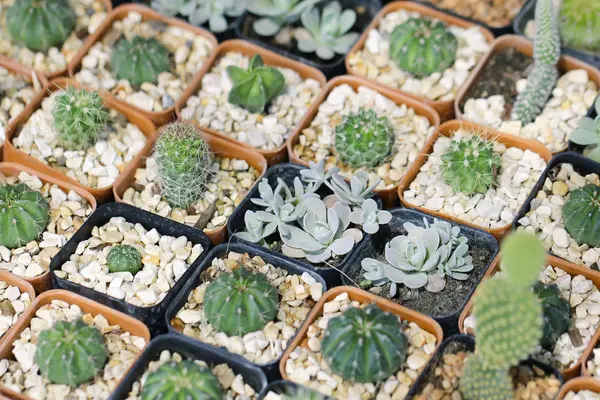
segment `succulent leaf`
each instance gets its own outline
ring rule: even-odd
[[[188,18],[190,23],[197,26],[208,24],[210,30],[217,33],[224,32],[228,27],[228,23],[226,17],[236,17],[241,15],[246,9],[246,2],[233,0],[152,0],[151,7],[159,12],[169,16],[181,15]]]
[[[570,325],[571,309],[569,302],[561,296],[558,287],[554,284],[544,284],[538,281],[533,288],[535,293],[542,304],[544,318],[543,331],[543,335],[539,345],[552,351],[559,337],[568,330]]]
[[[291,24],[299,20],[303,12],[304,12],[323,0],[251,0],[247,7],[250,12],[264,18],[260,18],[253,23],[253,28],[257,34],[264,36],[274,36],[285,25]]]

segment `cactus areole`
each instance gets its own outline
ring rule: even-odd
[[[18,248],[38,238],[45,229],[49,221],[49,205],[40,192],[31,190],[24,184],[18,185],[9,185],[0,187],[0,245],[4,246],[10,249]]]

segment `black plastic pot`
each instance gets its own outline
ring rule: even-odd
[[[109,398],[109,400],[126,400],[132,388],[134,383],[140,379],[147,369],[150,362],[158,360],[162,351],[166,350],[179,353],[184,359],[199,360],[206,362],[211,368],[217,365],[225,363],[237,374],[242,375],[246,384],[250,385],[259,395],[267,386],[267,378],[261,370],[241,357],[232,355],[221,350],[186,338],[179,335],[169,334],[165,334],[157,337],[151,341],[114,391]]]
[[[165,320],[164,316],[168,306],[175,296],[189,279],[209,252],[211,243],[207,236],[201,231],[123,203],[109,203],[100,207],[89,217],[75,234],[51,261],[50,268],[52,279],[52,288],[57,289],[65,289],[83,296],[139,319],[147,325],[153,336],[166,331]],[[201,244],[204,250],[198,258],[186,271],[175,284],[160,303],[150,307],[139,307],[108,295],[59,277],[55,273],[75,252],[79,243],[90,238],[93,228],[102,226],[109,222],[112,217],[122,217],[131,223],[139,223],[149,230],[154,228],[162,235],[167,235],[177,237],[184,236],[194,244]]]
[[[283,47],[276,44],[271,44],[266,41],[267,37],[261,36],[255,33],[252,27],[253,20],[260,18],[246,11],[238,20],[235,29],[237,37],[254,43],[275,52],[320,70],[330,79],[338,75],[345,74],[345,55],[336,54],[332,60],[327,61],[321,60],[314,54],[305,53],[294,47],[293,49]],[[357,11],[357,19],[355,25],[351,31],[361,34],[367,27],[382,6],[380,0],[339,0],[344,9],[353,8],[358,11],[365,10],[361,13]],[[301,26],[301,23],[297,23],[293,26]],[[292,38],[292,45],[296,41]]]
[[[279,255],[266,252],[263,248],[244,243],[232,243],[228,244],[222,244],[216,247],[204,258],[199,266],[187,280],[183,287],[171,301],[165,315],[165,322],[170,333],[176,334],[181,336],[185,336],[171,325],[171,321],[185,304],[191,291],[199,285],[200,279],[200,274],[207,268],[211,266],[213,259],[221,257],[230,251],[234,251],[242,254],[247,253],[253,256],[259,256],[268,263],[296,275],[301,275],[306,272],[312,276],[323,285],[323,294],[327,289],[325,281],[322,277],[302,266],[290,262],[283,257]],[[280,378],[279,371],[279,363],[281,356],[275,360],[267,364],[263,365],[252,364],[262,369],[270,380]],[[221,351],[229,353],[224,347]],[[190,340],[197,341],[195,338]]]
[[[513,27],[515,32],[520,35],[525,36],[525,29],[528,22],[534,19],[536,0],[530,0],[522,9],[513,22]],[[600,55],[595,55],[591,53],[578,50],[567,47],[563,47],[562,50],[563,54],[569,55],[595,66],[595,67],[600,68]]]
[[[331,398],[300,385],[290,381],[278,380],[280,381],[275,381],[269,384],[262,394],[259,400],[264,400],[267,394],[271,392],[281,395],[286,394],[290,395],[291,394],[297,393],[298,390],[302,390],[303,393],[316,394],[320,395],[325,400],[329,400]]]

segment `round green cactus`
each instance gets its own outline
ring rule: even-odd
[[[218,380],[209,369],[201,366],[190,360],[182,360],[184,361],[167,363],[162,365],[155,371],[149,374],[143,385],[141,392],[141,400],[220,400],[225,397],[222,388]]]
[[[478,135],[474,134],[469,137],[458,140],[453,140],[441,158],[441,166],[444,181],[453,188],[454,192],[460,192],[469,194],[480,193],[485,193],[495,184],[501,164],[501,159],[499,155],[494,152],[494,142],[483,139]]]
[[[600,186],[589,184],[581,188],[571,191],[568,199],[562,208],[562,217],[567,231],[579,245],[587,244],[591,247],[600,247]]]
[[[568,330],[570,323],[571,310],[569,302],[560,296],[560,292],[558,288],[555,284],[546,285],[538,281],[534,286],[534,292],[540,300],[542,304],[544,318],[543,331],[543,335],[540,343],[542,347],[552,350],[559,337]]]
[[[351,166],[355,168],[373,168],[382,164],[391,155],[395,139],[395,132],[389,120],[385,117],[378,117],[375,111],[362,109],[361,107],[357,113],[351,113],[345,116],[342,122],[335,127],[335,148],[338,159],[343,163]]]
[[[158,168],[158,182],[164,198],[174,207],[187,208],[202,198],[209,178],[213,157],[210,147],[202,137],[200,132],[194,125],[180,122],[176,122],[164,128],[155,145],[154,154]]]
[[[112,248],[107,255],[107,263],[110,273],[121,272],[129,272],[134,275],[142,268],[142,257],[139,251],[135,247],[128,245],[119,245]]]
[[[171,67],[170,54],[168,48],[154,38],[143,38],[136,35],[132,40],[122,37],[117,43],[112,53],[110,65],[118,80],[128,80],[131,85],[135,87],[140,87],[144,82],[157,83],[158,77],[161,73],[169,71]]]
[[[8,8],[5,18],[7,29],[13,41],[28,48],[33,51],[39,51],[44,52],[53,47],[61,46],[71,34],[75,27],[77,18],[75,13],[71,7],[68,0],[16,0],[12,6]]]
[[[47,226],[49,221],[49,205],[40,192],[31,190],[24,184],[14,185],[0,186],[0,245],[10,249],[21,247],[33,240],[37,239]]]
[[[408,346],[408,340],[402,332],[398,318],[394,315],[383,311],[376,304],[371,304],[362,309],[354,307],[348,309],[340,316],[330,320],[321,345],[321,351],[324,359],[334,373],[345,379],[361,383],[380,382],[398,371],[407,358]]]
[[[100,133],[105,127],[108,120],[109,114],[103,104],[103,100],[98,93],[73,87],[68,87],[65,92],[56,96],[55,103],[52,113],[54,118],[56,131],[59,132],[58,139],[61,145],[68,150],[86,150],[97,142]]]
[[[41,332],[38,338],[35,360],[42,375],[53,383],[74,386],[90,381],[102,371],[108,359],[108,351],[101,333],[96,327],[88,325],[80,319],[72,322],[58,321],[50,328]]]
[[[460,390],[464,400],[513,400],[513,383],[507,369],[486,368],[482,362],[480,357],[476,355],[471,355],[465,362],[459,384]]]
[[[446,27],[442,22],[421,18],[412,18],[397,26],[391,34],[389,55],[399,68],[418,78],[422,78],[437,72],[442,72],[455,64],[458,46],[458,42],[456,38]]]
[[[564,0],[559,13],[559,20],[560,34],[565,46],[598,54],[600,53],[600,2],[591,2],[587,0]]]
[[[265,276],[259,273],[251,273],[243,268],[238,268],[234,272],[221,274],[216,280],[209,284],[206,290],[204,301],[204,312],[210,324],[220,331],[230,336],[242,336],[248,333],[261,330],[270,321],[274,320],[278,313],[279,298],[277,289],[271,285]]]

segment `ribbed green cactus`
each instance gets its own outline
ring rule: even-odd
[[[83,89],[79,89],[71,86],[67,88],[64,92],[57,95],[55,99],[55,103],[52,113],[54,118],[56,131],[59,133],[58,139],[61,145],[68,150],[85,150],[94,145],[97,141],[101,132],[105,127],[109,117],[109,113],[103,104],[103,100],[98,93]]]
[[[58,321],[50,328],[41,332],[38,337],[35,361],[42,375],[53,383],[74,386],[90,381],[103,370],[108,358],[108,351],[101,333],[96,327],[88,325],[80,319],[72,322]]]
[[[194,204],[203,197],[210,173],[213,157],[210,147],[202,137],[200,132],[194,125],[181,122],[175,122],[164,128],[155,145],[154,154],[158,168],[158,182],[164,198],[173,206],[185,209]]]
[[[128,245],[119,245],[112,248],[107,255],[107,263],[110,273],[121,272],[129,272],[134,275],[142,268],[142,257],[139,251],[135,247]]]
[[[0,245],[10,249],[18,248],[25,245],[31,241],[37,239],[47,226],[49,221],[49,205],[40,192],[31,190],[24,184],[12,185],[0,186]]]
[[[452,187],[455,192],[459,192],[471,194],[478,193],[485,193],[495,185],[501,164],[501,159],[499,155],[494,152],[494,143],[485,139],[474,133],[469,137],[452,141],[441,158],[441,165],[443,177],[445,182]]]
[[[338,159],[343,163],[351,166],[355,168],[373,168],[378,166],[384,162],[391,154],[395,140],[395,132],[389,120],[385,117],[378,117],[375,111],[371,109],[367,110],[361,108],[355,113],[351,113],[345,116],[342,122],[335,127],[335,148]]]
[[[16,0],[13,5],[9,7],[6,13],[5,20],[8,31],[13,41],[20,45],[24,45],[31,50],[44,52],[53,47],[59,47],[64,43],[76,26],[77,17],[70,5],[68,0]]]
[[[544,321],[543,326],[543,335],[540,341],[541,346],[552,351],[559,337],[568,330],[570,324],[571,310],[569,302],[561,296],[557,285],[553,284],[544,284],[538,281],[533,288],[535,293],[542,305]]]
[[[465,362],[460,381],[460,390],[464,400],[513,400],[513,383],[507,369],[490,368],[486,368],[478,355],[471,355]]]
[[[428,76],[436,72],[442,72],[455,63],[458,46],[458,42],[456,38],[446,27],[442,22],[424,18],[411,18],[405,22],[397,26],[391,34],[390,45],[390,58],[403,70],[418,78]]]
[[[179,362],[172,362],[161,365],[158,369],[148,375],[143,385],[141,392],[141,400],[220,400],[224,398],[223,390],[218,380],[207,367],[202,367],[194,362],[189,360],[183,360]]]
[[[581,188],[571,191],[568,199],[562,208],[562,219],[565,225],[567,231],[579,245],[586,244],[591,247],[600,247],[600,186],[589,184]]]
[[[596,1],[580,0],[564,0],[559,13],[560,34],[565,46],[584,51],[600,54],[600,2]]]
[[[234,272],[222,274],[207,287],[204,300],[204,312],[209,322],[218,330],[230,336],[242,336],[248,333],[261,330],[270,321],[274,320],[278,311],[279,298],[277,289],[271,285],[265,276],[259,273],[252,273],[243,268],[238,268]]]
[[[352,307],[345,311],[341,316],[331,319],[328,323],[324,338],[321,343],[321,352],[327,364],[334,373],[345,379],[361,383],[366,383],[382,381],[398,371],[407,358],[408,346],[408,340],[402,332],[398,319],[395,315],[383,311],[376,304],[370,304],[363,309]]]
[[[159,75],[164,72],[169,71],[171,66],[170,53],[167,47],[154,38],[143,38],[136,35],[131,41],[124,37],[118,41],[113,50],[110,63],[111,69],[119,80],[123,79],[128,80],[131,85],[135,87],[140,87],[144,82],[157,83]]]

